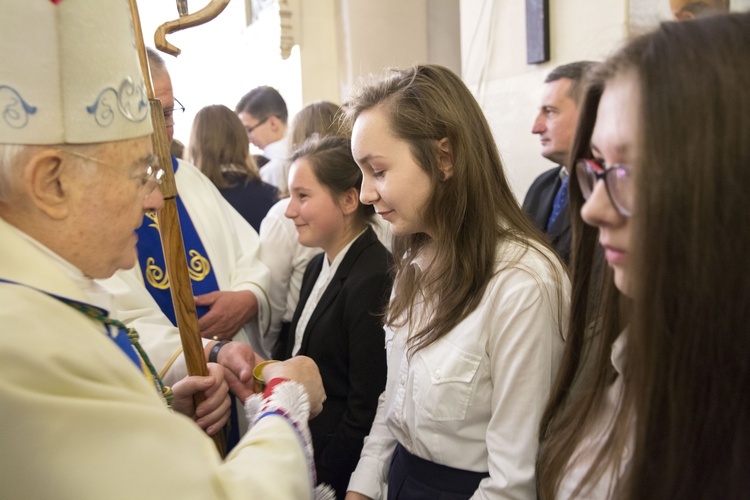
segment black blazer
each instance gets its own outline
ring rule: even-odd
[[[307,325],[298,354],[309,356],[318,364],[327,396],[322,413],[310,421],[318,481],[329,484],[336,489],[338,498],[344,498],[350,476],[358,462],[364,439],[369,433],[377,408],[378,398],[385,388],[386,374],[386,360],[384,334],[381,315],[389,300],[392,283],[391,270],[392,256],[378,240],[372,228],[369,228],[352,244],[316,307]],[[300,298],[285,342],[279,347],[285,350],[275,359],[289,359],[294,343],[294,333],[303,309],[321,271],[325,253],[312,258],[305,272],[300,293]]]
[[[523,209],[530,217],[535,225],[546,234],[553,247],[566,264],[570,262],[571,242],[572,235],[571,228],[571,217],[567,203],[548,231],[546,229],[547,222],[552,211],[553,202],[561,183],[560,172],[563,167],[559,166],[547,171],[538,176],[529,189],[523,203]]]

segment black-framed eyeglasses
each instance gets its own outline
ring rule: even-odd
[[[593,192],[598,181],[603,180],[610,201],[619,214],[625,217],[631,217],[633,206],[633,196],[632,175],[630,166],[625,164],[615,164],[609,167],[605,168],[593,159],[578,159],[575,164],[576,176],[584,199],[588,200]]]
[[[164,109],[163,112],[165,120],[167,126],[170,126],[174,125],[174,116],[173,116],[175,112],[179,113],[183,113],[186,109],[177,98],[173,98],[174,104],[172,108]]]
[[[260,120],[258,123],[251,127],[245,127],[245,128],[247,135],[249,135],[256,129],[265,123],[271,116],[272,115],[269,115]]]

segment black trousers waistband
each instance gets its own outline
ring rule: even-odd
[[[489,477],[489,472],[477,472],[463,470],[434,463],[416,456],[408,452],[402,445],[398,444],[394,453],[388,480],[388,500],[416,500],[421,499],[438,500],[451,500],[468,499],[477,489],[482,479]]]

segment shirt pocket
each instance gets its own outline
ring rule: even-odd
[[[435,421],[441,421],[464,420],[473,390],[473,381],[477,373],[481,360],[480,356],[463,351],[449,343],[440,341],[417,353],[417,364],[415,372],[414,399],[419,408]]]

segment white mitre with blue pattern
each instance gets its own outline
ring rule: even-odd
[[[0,144],[87,144],[130,139],[150,134],[152,130],[147,97],[138,59],[128,0],[2,0],[0,27]]]

